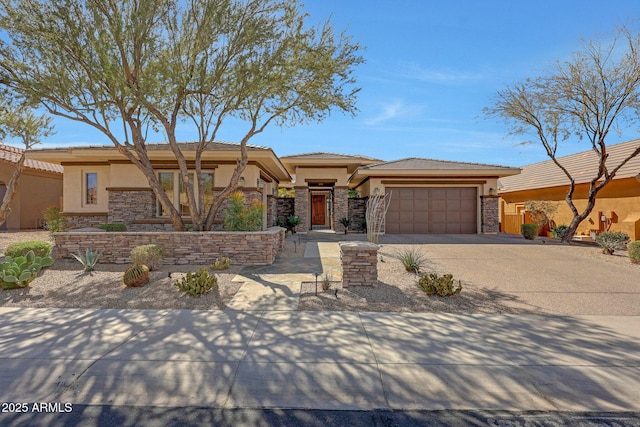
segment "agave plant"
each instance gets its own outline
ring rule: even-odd
[[[98,251],[94,252],[93,250],[88,248],[83,255],[82,250],[77,254],[71,254],[84,266],[84,272],[90,272],[95,270],[95,266],[103,252],[104,251]]]

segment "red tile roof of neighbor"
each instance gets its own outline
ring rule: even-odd
[[[534,189],[562,186],[571,184],[568,177],[564,173],[551,159],[543,162],[533,164],[522,167],[521,174],[500,179],[499,192],[506,193]],[[563,165],[575,179],[576,184],[589,182],[596,174],[598,162],[598,155],[592,150],[578,153],[558,158],[559,163]],[[607,151],[608,156],[606,164],[610,170],[616,167],[640,145],[640,139],[633,140],[608,146]],[[640,174],[640,155],[633,158],[617,172],[615,179],[633,178]]]
[[[14,165],[17,164],[24,150],[16,147],[0,144],[0,161],[6,162]],[[63,167],[59,165],[49,163],[30,159],[26,159],[24,165],[26,168],[56,173],[63,173]]]

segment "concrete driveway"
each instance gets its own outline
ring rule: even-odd
[[[509,305],[516,307],[522,312],[570,315],[579,314],[602,315],[640,315],[640,265],[634,265],[629,262],[626,252],[616,253],[612,256],[602,254],[599,248],[580,244],[560,244],[551,239],[539,238],[531,242],[519,236],[501,235],[385,235],[380,238],[381,245],[399,248],[408,245],[415,245],[425,254],[429,261],[428,269],[442,273],[451,273],[469,286],[493,292],[509,301]]]

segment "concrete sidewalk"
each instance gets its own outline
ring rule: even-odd
[[[108,310],[0,308],[0,399],[4,402],[69,402],[74,404],[151,406],[162,407],[359,409],[428,409],[598,411],[640,411],[640,316],[446,315],[442,314],[269,311]]]

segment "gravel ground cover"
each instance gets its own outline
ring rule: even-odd
[[[612,256],[604,255],[598,247],[577,244],[563,245],[545,238],[530,242],[516,236],[495,236],[448,237],[426,236],[386,236],[379,251],[378,282],[370,287],[342,288],[341,282],[333,281],[328,290],[315,293],[315,282],[302,283],[298,310],[405,312],[483,313],[617,314],[640,315],[640,265],[631,265],[626,251],[618,251]],[[96,272],[89,274],[82,273],[80,264],[74,260],[57,260],[53,267],[45,270],[27,289],[0,292],[0,306],[39,307],[186,309],[218,310],[224,308],[242,285],[242,281],[233,281],[241,267],[237,266],[218,274],[218,287],[199,298],[182,295],[173,284],[184,272],[197,270],[200,266],[164,266],[160,271],[152,272],[150,284],[140,288],[126,288],[120,280],[126,265],[99,265]],[[419,276],[405,271],[397,256],[401,250],[414,247],[420,249],[427,259],[422,272],[453,273],[455,279],[462,280],[463,290],[461,294],[448,297],[427,296],[418,284]],[[8,244],[18,241],[49,239],[46,230],[15,233],[0,233],[0,255]],[[281,258],[303,258],[306,242],[294,236],[287,239]],[[364,236],[348,236],[361,241]]]

